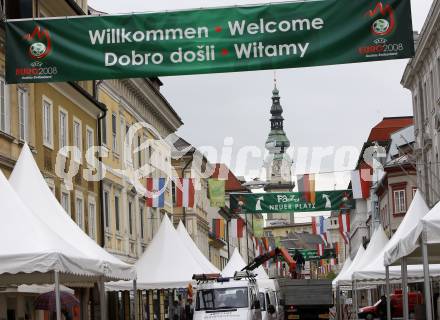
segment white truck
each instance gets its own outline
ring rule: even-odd
[[[245,320],[262,320],[259,297],[259,289],[254,275],[248,272],[239,272],[232,278],[223,278],[219,275],[194,275],[193,279],[197,281],[195,289],[195,297],[194,320],[209,320],[213,319],[218,320],[234,319]]]

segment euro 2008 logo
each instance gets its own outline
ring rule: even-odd
[[[40,28],[39,26],[36,26],[33,31],[33,32],[25,35],[24,38],[26,40],[30,43],[28,48],[28,52],[30,56],[33,60],[40,60],[44,58],[49,55],[52,50],[51,39],[49,32]]]
[[[378,2],[373,10],[369,10],[366,15],[374,19],[375,19],[371,26],[371,33],[376,36],[381,36],[381,37],[389,35],[393,31],[395,27],[395,22],[394,11],[389,4],[384,5],[380,2]]]

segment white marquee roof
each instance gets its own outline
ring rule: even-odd
[[[337,284],[345,286],[350,285],[351,287],[352,281],[352,276],[353,272],[357,267],[361,261],[365,253],[365,250],[362,244],[361,244],[357,252],[355,257],[352,262],[349,266],[345,271],[340,273],[338,276]]]
[[[88,282],[100,276],[101,264],[97,260],[89,259],[52,230],[39,217],[32,213],[15,192],[1,171],[0,172],[0,219],[3,223],[0,223],[0,284],[42,284],[54,282],[54,271],[60,271],[61,281],[78,282]]]
[[[134,267],[121,261],[109,253],[88,236],[68,215],[50,190],[39,169],[28,146],[25,144],[9,180],[12,187],[35,216],[44,221],[51,230],[56,233],[79,252],[80,256],[89,258],[99,263],[99,268],[102,274],[106,276],[106,280],[133,279],[137,276]]]
[[[425,232],[428,245],[429,261],[431,263],[440,263],[440,203],[437,203],[427,214],[428,207],[424,201],[421,193],[417,192],[416,196],[418,200],[415,210],[426,213],[420,221],[416,224],[404,235],[400,238],[398,242],[385,253],[385,264],[394,264],[399,263],[401,257],[406,256],[408,264],[421,264],[421,251],[419,242],[424,230]],[[434,271],[434,267],[430,265],[430,274],[433,275]],[[410,210],[414,207],[411,203]],[[419,216],[423,214],[420,212]]]
[[[336,286],[338,281],[340,280],[340,278],[344,276],[344,274],[348,269],[352,263],[352,261],[350,257],[348,257],[345,261],[345,262],[342,268],[338,274],[334,280],[333,278],[332,285],[335,286]]]
[[[155,289],[180,288],[185,288],[190,283],[192,283],[192,278],[193,274],[201,274],[205,271],[192,256],[182,241],[167,215],[164,216],[159,229],[150,244],[135,265],[137,272],[137,287],[142,290]],[[120,281],[107,284],[106,286],[107,290],[132,290],[132,282]]]
[[[193,258],[197,261],[204,271],[204,273],[220,273],[220,271],[210,262],[200,250],[191,238],[181,220],[177,228],[177,232],[183,243],[190,253]]]
[[[363,268],[357,272],[354,273],[353,278],[358,281],[379,280],[385,280],[385,273],[384,260],[387,255],[387,252],[393,248],[400,246],[403,238],[408,235],[409,232],[416,227],[419,222],[426,214],[429,210],[420,193],[421,192],[417,192],[407,212],[398,228],[386,245],[378,252],[376,258]],[[423,270],[421,265],[417,266],[411,267],[408,268],[409,277],[423,276],[422,271]],[[401,279],[401,272],[400,267],[390,267],[390,279]]]
[[[241,271],[247,265],[242,257],[239,252],[237,248],[235,248],[234,251],[227,264],[221,273],[223,277],[233,277],[236,271]],[[269,279],[269,278],[266,272],[262,266],[260,266],[255,270],[253,271],[256,275],[257,280],[260,280]]]

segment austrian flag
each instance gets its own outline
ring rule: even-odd
[[[343,238],[345,243],[348,244],[349,242],[350,236],[349,238],[350,228],[350,215],[348,212],[342,211],[344,212],[341,212],[338,218],[339,226],[340,233]]]
[[[231,222],[230,227],[231,237],[234,238],[242,238],[243,236],[243,232],[245,224],[245,222],[240,218],[236,219],[232,219]]]
[[[186,207],[184,208],[194,207],[195,188],[194,187],[194,179],[190,178],[179,178],[176,182],[176,206],[179,207]]]
[[[365,199],[369,198],[371,183],[371,173],[370,169],[363,168],[363,169],[356,170],[351,172],[351,181],[353,194],[353,198],[356,199]]]
[[[165,197],[164,197],[166,186],[165,182],[165,178],[147,178],[146,187],[147,191],[146,200],[146,206],[148,207],[159,208],[163,208],[165,205]]]

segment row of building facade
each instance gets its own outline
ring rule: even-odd
[[[157,78],[152,78],[9,85],[5,84],[5,31],[3,25],[0,34],[0,168],[8,177],[12,170],[24,143],[28,144],[33,152],[37,163],[51,190],[69,215],[88,235],[114,255],[127,262],[134,263],[144,251],[154,236],[164,215],[168,214],[177,226],[180,220],[184,221],[188,231],[202,252],[220,269],[225,265],[233,248],[237,247],[245,258],[252,259],[254,252],[244,245],[245,239],[217,239],[212,231],[212,218],[220,218],[229,221],[232,217],[228,207],[214,208],[210,206],[208,188],[209,171],[213,172],[219,164],[212,164],[185,140],[174,134],[183,125],[183,121],[161,92],[162,82]],[[32,0],[19,2],[6,0],[1,2],[3,16],[10,18],[23,18],[95,14],[88,6],[87,0]],[[194,178],[197,185],[194,208],[177,208],[175,196],[175,186],[169,178],[166,187],[164,208],[147,208],[145,194],[138,191],[139,185],[146,186],[146,178],[136,179],[138,173],[146,177],[157,178],[167,176]],[[226,168],[227,185],[235,183],[236,189],[243,189],[235,175]],[[87,151],[94,146],[100,146],[100,152],[92,153],[102,165],[87,160]],[[252,240],[252,227],[248,224],[245,235]],[[88,179],[87,175],[101,175],[102,179]],[[132,125],[143,123],[139,129],[132,132]],[[64,149],[71,146],[76,147],[79,151]]]

